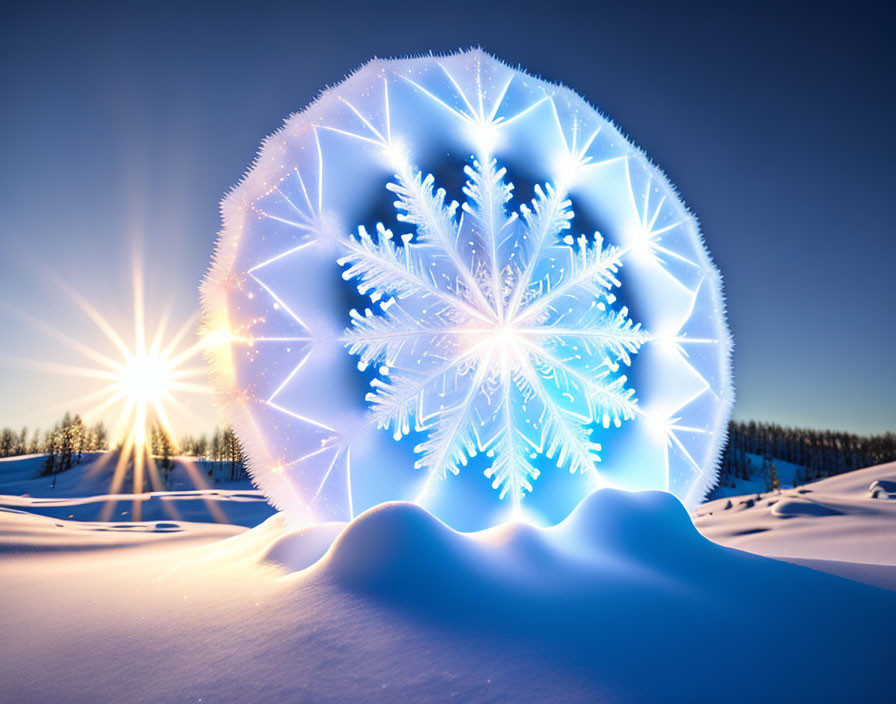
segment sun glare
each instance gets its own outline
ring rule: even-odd
[[[156,403],[169,394],[169,370],[163,359],[149,356],[135,359],[129,363],[122,373],[120,384],[129,401],[136,403]]]
[[[127,474],[132,474],[134,495],[142,493],[147,485],[160,489],[160,480],[148,446],[151,427],[159,427],[172,438],[178,437],[170,419],[174,412],[186,417],[189,413],[179,398],[186,394],[207,394],[211,392],[205,382],[206,368],[201,360],[201,351],[210,345],[208,339],[196,340],[197,316],[192,317],[171,334],[167,329],[165,316],[151,337],[147,334],[144,305],[143,279],[138,265],[134,271],[133,344],[127,344],[125,335],[78,292],[62,281],[57,281],[68,296],[93,322],[114,350],[114,354],[86,345],[82,340],[37,321],[30,321],[86,360],[89,364],[79,365],[29,361],[27,366],[44,371],[98,381],[97,389],[79,398],[67,401],[64,407],[77,409],[85,419],[116,416],[112,437],[120,446],[106,457],[117,461],[109,493],[116,494],[126,485]]]

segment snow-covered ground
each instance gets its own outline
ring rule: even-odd
[[[547,530],[512,524],[478,534],[457,534],[413,504],[388,504],[368,512],[347,526],[332,523],[291,533],[276,514],[251,530],[235,525],[161,518],[146,522],[104,523],[75,511],[76,520],[49,514],[44,503],[17,505],[5,495],[0,510],[0,700],[13,702],[436,701],[890,701],[893,691],[891,667],[896,655],[896,593],[740,550],[822,561],[820,567],[837,572],[850,564],[883,570],[896,564],[896,499],[889,499],[895,464],[844,475],[746,505],[726,499],[702,506],[694,522],[673,497],[657,492],[632,494],[603,489],[585,501],[565,523]],[[218,489],[224,511],[245,503],[227,498],[227,490]],[[879,573],[854,577],[895,586]],[[875,481],[877,499],[867,492]]]
[[[227,463],[212,463],[177,457],[164,491],[147,491],[133,495],[130,478],[125,481],[120,493],[109,495],[116,463],[114,453],[91,453],[84,457],[81,464],[54,476],[39,476],[44,457],[37,455],[0,459],[0,508],[16,509],[55,518],[79,521],[119,521],[168,522],[173,521],[214,522],[252,528],[275,513],[263,496],[246,480],[237,482],[213,481],[207,473],[212,466],[214,475],[226,477],[229,473]]]
[[[777,557],[862,581],[896,590],[896,463],[889,463],[836,476],[779,492],[767,492],[714,500],[701,506],[696,512],[695,525],[706,537],[720,544],[768,556]]]

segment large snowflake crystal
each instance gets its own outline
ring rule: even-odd
[[[617,247],[604,247],[601,235],[557,238],[570,228],[571,202],[549,184],[536,188],[531,207],[521,206],[519,217],[506,211],[514,189],[493,159],[466,167],[465,202],[459,219],[456,200],[446,206],[444,190],[433,191],[433,179],[406,170],[387,186],[397,197],[398,220],[416,227],[416,236],[405,236],[398,245],[391,231],[378,224],[375,240],[363,227],[341,263],[351,264],[343,278],[359,280],[358,290],[379,305],[382,314],[352,312],[352,328],[345,337],[351,353],[359,355],[362,367],[381,362],[384,379],[374,379],[374,392],[368,395],[378,427],[391,428],[397,441],[414,426],[430,436],[415,449],[422,455],[415,465],[433,481],[458,470],[479,452],[486,451],[491,463],[485,471],[501,494],[518,502],[541,472],[534,461],[540,456],[554,458],[573,472],[594,473],[601,446],[590,438],[596,420],[606,428],[633,417],[638,409],[625,375],[618,373],[620,360],[627,365],[647,336],[627,316],[628,310],[611,311],[621,255]]]
[[[254,481],[294,523],[347,519],[384,500],[415,500],[458,529],[479,529],[513,516],[544,523],[561,521],[589,491],[601,486],[670,490],[689,506],[696,506],[712,483],[733,397],[721,280],[702,243],[697,224],[662,173],[609,122],[573,92],[514,70],[479,50],[438,57],[371,62],[287,122],[266,140],[252,169],[222,204],[224,225],[202,294],[212,367],[221,404],[244,444]]]

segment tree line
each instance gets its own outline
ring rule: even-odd
[[[190,456],[201,460],[223,464],[229,471],[229,478],[234,481],[246,477],[244,450],[234,430],[230,427],[218,428],[210,435],[202,434],[198,436],[184,435],[176,444],[162,427],[154,426],[150,434],[150,451],[153,456],[161,458],[160,466],[165,470],[173,466],[169,458],[175,455]],[[214,473],[209,467],[209,477]]]
[[[93,426],[86,425],[77,413],[73,416],[67,412],[61,421],[44,433],[42,452],[45,456],[42,473],[48,475],[53,474],[55,486],[55,475],[81,463],[84,452],[105,451],[108,447],[108,437],[105,425],[100,422]]]
[[[229,471],[229,478],[234,481],[246,477],[244,450],[235,432],[231,427],[217,428],[210,436],[205,434],[197,436],[185,435],[176,444],[166,430],[158,425],[152,427],[149,437],[150,455],[160,459],[159,463],[162,470],[168,472],[173,468],[172,456],[187,456],[208,462],[214,462],[225,466]],[[213,469],[209,468],[209,476],[213,476]]]
[[[750,479],[755,469],[746,455],[757,455],[763,459],[762,474],[767,475],[774,471],[773,459],[798,465],[795,484],[799,485],[827,477],[891,461],[896,461],[896,434],[891,432],[879,435],[862,436],[850,433],[786,427],[771,423],[743,422],[730,421],[728,428],[728,438],[720,466],[720,485],[732,487],[737,479]]]
[[[19,431],[6,427],[0,430],[0,458],[27,455],[45,455],[41,474],[55,474],[80,464],[84,453],[110,450],[109,433],[102,420],[94,424],[85,424],[80,415],[66,412],[62,419],[47,430],[34,429],[31,433],[26,426]],[[231,427],[218,428],[210,435],[203,434],[197,437],[185,436],[177,444],[161,426],[156,425],[151,428],[147,440],[149,453],[160,460],[161,469],[170,471],[174,465],[172,458],[179,455],[187,455],[203,460],[228,465],[230,477],[235,480],[245,476],[244,451],[236,434]]]
[[[108,433],[102,420],[92,425],[85,424],[79,415],[67,414],[51,428],[44,431],[35,428],[31,434],[25,426],[19,432],[7,426],[0,431],[0,458],[30,454],[42,454],[55,453],[61,448],[71,446],[74,453],[108,450]]]
[[[214,462],[219,462],[229,465],[230,475],[230,480],[236,480],[246,476],[244,461],[245,457],[243,448],[236,434],[232,428],[228,426],[222,429],[217,428],[210,436],[203,434],[196,437],[192,436],[185,436],[181,438],[179,447],[181,454],[195,457]]]
[[[78,414],[73,415],[67,412],[62,419],[51,428],[44,431],[36,428],[30,435],[27,427],[19,431],[7,427],[0,430],[0,457],[8,457],[32,454],[45,456],[42,474],[55,474],[80,463],[85,452],[104,451],[108,449],[108,433],[102,421],[92,425],[85,424]]]

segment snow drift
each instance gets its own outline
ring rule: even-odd
[[[667,494],[602,491],[589,498],[563,523],[549,530],[511,524],[476,534],[457,533],[414,504],[387,504],[369,511],[344,528],[333,524],[291,533],[280,516],[231,539],[182,548],[163,534],[128,549],[8,554],[0,558],[4,595],[0,608],[5,637],[0,644],[0,676],[6,701],[151,701],[156,702],[278,700],[321,702],[364,701],[685,701],[882,700],[890,696],[896,593],[716,545],[699,535],[681,504]],[[78,538],[87,546],[94,538],[87,532]],[[198,525],[182,523],[185,533]]]

